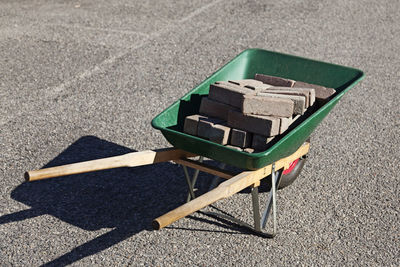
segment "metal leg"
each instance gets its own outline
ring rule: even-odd
[[[276,188],[278,188],[282,172],[276,171],[275,170],[275,166],[274,163],[272,167],[271,180],[271,190],[269,195],[268,198],[267,204],[262,217],[261,222],[261,226],[263,230],[266,226],[271,209],[272,207],[273,209],[273,234],[276,234],[277,223],[276,222],[276,216],[277,212],[276,205]]]
[[[184,172],[187,184],[188,184],[188,189],[189,191],[187,197],[186,202],[188,202],[196,197],[194,191],[194,187],[195,185],[199,174],[199,170],[196,169],[194,172],[192,179],[190,179],[190,176],[187,167],[183,165],[182,167],[183,167]],[[203,162],[203,156],[200,156],[199,158],[199,162]]]
[[[258,235],[263,237],[270,238],[274,237],[275,236],[270,234],[262,231],[261,226],[260,214],[259,205],[259,196],[258,187],[253,187],[251,188],[252,198],[252,203],[254,222],[254,226],[251,225],[236,218],[235,218],[228,214],[222,213],[221,213],[220,209],[219,212],[215,212],[203,211],[201,213],[217,219],[227,220]]]
[[[282,173],[283,172],[275,171],[275,164],[276,163],[272,164],[271,181],[271,190],[268,198],[267,205],[260,220],[260,216],[259,199],[259,194],[258,187],[251,187],[252,201],[253,214],[254,222],[254,227],[246,223],[227,214],[222,214],[220,213],[203,211],[202,213],[212,217],[224,219],[234,223],[251,231],[259,235],[266,237],[271,238],[275,236],[277,232],[277,216],[276,193],[277,188],[279,184]],[[183,168],[188,186],[189,192],[187,198],[187,202],[196,197],[194,191],[194,187],[200,171],[196,169],[191,180],[187,167],[183,165]],[[273,229],[272,234],[266,233],[262,230],[265,229],[271,209],[273,210]],[[220,178],[216,176],[210,186],[210,190],[214,188],[217,184]],[[225,168],[225,164],[221,163],[219,168]],[[203,161],[203,157],[200,157],[199,161],[202,162]]]
[[[276,233],[277,224],[276,215],[277,212],[276,207],[276,186],[275,188],[276,181],[275,179],[276,175],[275,168],[275,164],[272,164],[271,182],[272,182],[271,186],[273,207],[273,235],[277,234]]]
[[[261,221],[261,225],[263,229],[266,227],[266,224],[268,220],[269,215],[272,205],[271,206],[272,202],[272,194],[270,193],[268,197],[268,199],[266,207],[263,213]]]
[[[194,199],[195,198],[194,189],[192,183],[190,179],[190,174],[189,176],[188,170],[186,166],[183,166],[183,168],[186,180],[188,187],[188,191],[189,189],[188,197],[187,197],[190,201],[190,198]]]
[[[260,217],[259,202],[258,187],[252,187],[251,189],[252,197],[253,211],[254,223],[254,227],[256,231],[261,231],[260,222],[261,222]]]
[[[215,175],[209,187],[209,191],[215,188],[218,184],[221,179],[220,177],[216,176]],[[225,169],[226,165],[225,163],[220,163],[219,166],[220,169]]]

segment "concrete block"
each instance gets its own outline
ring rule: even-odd
[[[229,82],[234,84],[254,90],[258,91],[260,90],[264,90],[273,86],[266,84],[263,83],[263,82],[253,79],[246,79],[244,80],[229,80]]]
[[[223,145],[224,145],[228,144],[230,136],[231,128],[226,126],[227,125],[215,124],[210,126],[208,137],[210,141]]]
[[[242,151],[242,148],[236,146],[230,145],[226,145],[226,147],[239,151]]]
[[[216,101],[210,99],[206,97],[203,97],[201,102],[200,109],[200,114],[213,117],[222,119],[226,121],[228,117],[229,110],[239,110],[239,109],[223,103]]]
[[[316,100],[316,96],[315,89],[313,88],[294,88],[292,89],[300,90],[306,92],[310,93],[309,94],[309,105],[310,107],[313,106]]]
[[[253,153],[256,151],[252,148],[246,148],[242,150],[245,152],[249,153]]]
[[[231,127],[258,134],[266,136],[273,136],[279,134],[280,122],[279,118],[267,116],[255,115],[247,115],[240,112],[230,111],[228,115],[228,120],[227,125]]]
[[[297,115],[298,114],[304,114],[304,113],[306,109],[305,104],[306,99],[304,96],[290,95],[280,94],[276,93],[272,93],[258,92],[257,95],[260,96],[270,97],[279,98],[289,99],[293,101],[294,103],[293,114]]]
[[[215,124],[223,123],[223,120],[216,118],[214,118],[202,116],[199,120],[198,125],[197,132],[197,136],[208,140],[209,138],[210,131],[212,126]]]
[[[251,89],[243,87],[233,84],[228,84],[230,85],[223,83],[224,84],[219,83],[221,84],[214,84],[210,85],[209,95],[209,99],[213,100],[230,105],[234,107],[240,108],[241,106],[243,95],[248,94],[255,94],[255,91]]]
[[[225,85],[229,86],[233,84],[236,85],[237,85],[237,84],[229,82],[230,81],[216,81],[215,84],[221,85]]]
[[[198,124],[198,129],[197,136],[208,140],[209,136],[209,134],[211,127],[214,124],[206,120],[200,120]]]
[[[244,114],[251,114],[262,115],[277,116],[288,117],[293,115],[294,109],[294,102],[290,99],[272,97],[264,96],[244,95],[242,99],[242,104],[241,109]]]
[[[290,125],[291,124],[293,123],[301,117],[301,115],[294,115],[291,119]]]
[[[294,82],[296,81],[292,80],[279,77],[266,75],[262,74],[256,74],[255,77],[256,80],[262,81],[262,82],[270,85],[277,86],[294,87],[292,86],[296,83]]]
[[[296,123],[301,121],[300,120],[305,118],[308,117],[307,113],[309,112],[309,108],[306,113],[303,115],[293,115],[290,119],[289,128],[287,129],[292,130],[295,126],[299,125]]]
[[[315,90],[313,89],[298,88],[278,87],[272,87],[262,91],[263,92],[272,93],[276,93],[290,95],[295,95],[304,96],[306,100],[305,107],[307,108],[312,105],[315,101]]]
[[[292,122],[292,117],[284,117],[280,118],[280,132],[278,133],[282,134],[287,130]]]
[[[251,148],[258,151],[263,151],[269,148],[269,142],[273,140],[274,137],[268,137],[261,135],[256,134],[254,135],[253,136],[252,144]]]
[[[294,87],[301,88],[311,88],[315,89],[315,97],[318,104],[323,104],[327,102],[332,95],[336,93],[336,90],[332,88],[328,88],[323,86],[312,84],[307,83],[299,81],[295,81],[297,82],[294,85]]]
[[[197,135],[198,127],[198,125],[200,118],[206,118],[206,117],[199,115],[190,115],[192,116],[188,116],[185,118],[184,127],[184,132],[193,135]]]
[[[231,132],[231,139],[230,141],[231,145],[243,148],[249,147],[251,146],[251,142],[252,134],[248,132],[238,129],[232,129]]]

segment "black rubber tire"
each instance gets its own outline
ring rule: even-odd
[[[283,173],[281,178],[278,189],[282,189],[292,184],[297,178],[301,172],[303,168],[306,161],[306,158],[300,158],[298,162],[294,168],[290,173],[285,175]]]

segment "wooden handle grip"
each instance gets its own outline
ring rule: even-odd
[[[142,151],[129,153],[124,155],[89,161],[77,163],[31,171],[26,172],[24,176],[26,181],[32,181],[55,177],[101,170],[122,167],[130,167],[141,166],[161,162],[194,156],[193,154],[185,151],[173,148],[166,148],[168,149]]]

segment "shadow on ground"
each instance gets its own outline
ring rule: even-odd
[[[67,265],[106,249],[144,230],[152,230],[151,225],[152,220],[184,203],[187,196],[187,186],[180,166],[172,163],[160,163],[152,165],[132,168],[120,168],[67,176],[39,181],[24,183],[17,187],[11,194],[12,198],[27,205],[31,208],[0,217],[0,224],[19,221],[47,214],[51,215],[72,225],[88,231],[94,231],[104,228],[112,228],[112,230],[75,248],[69,252],[43,266],[62,266]],[[59,155],[43,167],[44,168],[125,154],[135,151],[126,147],[92,136],[85,136],[75,142]],[[196,186],[198,195],[207,192],[213,178],[210,174],[201,173]],[[193,216],[188,216],[192,219],[214,224],[229,230],[239,230],[243,234],[249,234],[248,231],[235,227],[229,223],[217,220],[213,221]],[[269,191],[268,186],[261,186],[261,191]],[[241,192],[248,194],[250,190],[246,189]],[[218,165],[217,163],[210,161],[211,165]],[[231,231],[225,231],[226,233],[235,234]],[[187,230],[196,231],[196,229],[184,229]],[[240,170],[233,168],[236,172]]]
[[[48,266],[57,266],[70,264],[83,258],[97,253],[122,241],[144,230],[151,230],[151,222],[155,218],[182,204],[186,196],[186,185],[181,167],[175,164],[167,163],[154,164],[156,165],[131,168],[121,168],[63,177],[21,184],[12,192],[11,197],[31,207],[32,208],[0,217],[0,224],[24,220],[45,214],[54,216],[65,222],[89,231],[94,231],[103,228],[112,228],[114,229],[94,239],[75,248],[71,251],[44,265]],[[85,136],[78,140],[50,162],[43,167],[49,167],[124,154],[134,151],[126,147],[91,136]]]

